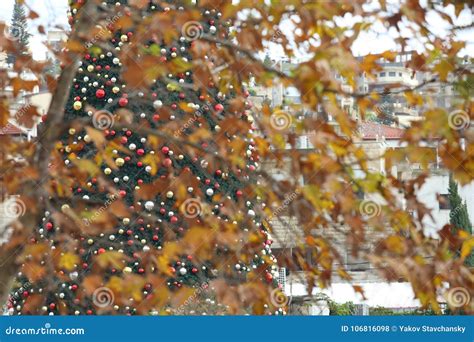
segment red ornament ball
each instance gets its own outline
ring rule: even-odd
[[[125,107],[128,103],[128,99],[123,97],[121,99],[120,97],[119,104],[121,107]]]
[[[167,167],[171,167],[172,165],[172,160],[169,158],[165,158],[163,162],[163,166]]]
[[[96,96],[97,98],[101,98],[105,97],[105,91],[102,89],[98,89],[96,92]]]
[[[219,103],[215,105],[214,108],[216,111],[220,112],[224,110],[224,106],[221,104]]]

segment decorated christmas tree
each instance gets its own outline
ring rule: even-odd
[[[100,161],[99,176],[78,180],[70,188],[79,202],[88,204],[84,209],[86,216],[81,218],[83,231],[80,235],[72,234],[71,241],[57,240],[58,232],[65,229],[66,223],[58,221],[49,211],[31,242],[32,247],[45,242],[52,248],[44,251],[44,264],[48,266],[48,254],[56,259],[55,251],[61,250],[59,270],[47,267],[39,273],[30,271],[26,262],[10,300],[10,311],[20,314],[141,314],[167,312],[173,314],[188,313],[187,305],[176,308],[173,301],[182,288],[195,289],[189,296],[193,313],[227,313],[227,308],[215,302],[215,289],[210,285],[215,278],[237,284],[255,278],[271,290],[276,286],[277,267],[271,252],[271,243],[254,207],[259,199],[246,190],[249,184],[256,181],[258,158],[253,152],[251,132],[252,118],[246,111],[239,115],[239,121],[250,128],[246,140],[248,145],[243,151],[244,167],[236,169],[208,160],[206,151],[217,145],[233,142],[231,127],[220,127],[220,122],[225,122],[232,97],[232,88],[226,94],[212,82],[205,86],[206,91],[192,89],[192,72],[185,70],[156,79],[151,87],[140,89],[127,85],[122,76],[125,71],[119,54],[138,38],[132,30],[122,30],[118,19],[125,15],[127,2],[114,0],[101,3],[104,8],[113,9],[116,16],[108,18],[106,30],[111,34],[109,50],[105,49],[103,43],[92,40],[86,43],[88,50],[78,69],[67,106],[65,120],[71,123],[59,146],[65,165],[72,168],[87,164],[87,160]],[[215,249],[205,252],[195,241],[193,250],[173,250],[174,242],[186,237],[191,228],[206,221],[225,224],[256,238],[250,241],[228,241],[231,232],[217,231],[209,235],[203,228],[198,239],[216,239]],[[190,62],[190,50],[195,38],[184,31],[182,37],[172,45],[157,41],[147,41],[141,54],[159,54],[161,63]],[[205,34],[227,36],[229,23],[222,21],[220,12],[210,9],[202,12],[202,21],[193,26]],[[132,304],[118,299],[116,293],[122,291],[123,285],[114,287],[114,282],[125,278],[141,285],[141,292],[133,294]],[[145,133],[168,124],[173,120],[186,123],[176,125],[175,133],[168,143],[160,141]],[[156,1],[151,1],[143,10],[143,18],[158,13],[173,15],[173,11]],[[169,251],[166,261],[159,258],[155,268],[147,259],[147,252]],[[76,0],[70,3],[70,22],[73,26],[75,19],[85,2],[81,0]],[[240,222],[232,221],[228,207],[234,204],[245,208]],[[199,148],[192,154],[177,143],[177,138],[186,141],[190,138]],[[110,212],[121,218],[106,234],[96,227],[109,225]],[[160,284],[155,274],[160,265],[169,268],[164,284]],[[99,151],[95,143],[102,139],[115,145],[113,150]],[[228,250],[237,246],[242,249],[242,260],[229,256]],[[266,302],[261,312],[277,313],[283,311]],[[77,254],[64,252],[64,244],[74,243]],[[65,203],[56,208],[64,212],[73,204]],[[194,136],[204,128],[210,133],[206,136]],[[74,125],[76,121],[86,122],[89,127]],[[221,267],[216,267],[216,257],[222,261]],[[95,271],[98,264],[103,270],[101,274]],[[178,203],[178,195],[187,199]]]

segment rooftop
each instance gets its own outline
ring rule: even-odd
[[[8,123],[6,126],[2,127],[0,127],[0,136],[7,135],[17,135],[26,133],[23,130],[17,126],[11,123]]]
[[[364,140],[375,140],[379,139],[383,137],[387,140],[396,140],[401,139],[404,133],[404,129],[389,126],[373,122],[362,122],[359,126],[359,131],[361,135]]]

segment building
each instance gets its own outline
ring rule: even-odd
[[[307,314],[327,314],[327,309],[318,297],[325,295],[339,303],[350,301],[360,305],[362,312],[367,312],[367,307],[383,307],[401,311],[416,310],[421,304],[415,299],[411,284],[404,282],[388,283],[379,277],[377,270],[364,260],[355,258],[347,247],[349,244],[344,233],[345,227],[337,227],[337,229],[313,229],[312,233],[330,240],[344,260],[344,267],[352,278],[354,284],[360,285],[368,298],[364,301],[336,271],[332,275],[332,286],[328,289],[315,288],[311,294],[307,292],[307,287],[304,271],[281,269],[279,279],[287,296],[293,304],[290,313]],[[415,178],[421,171],[421,165],[405,162],[400,162],[388,171],[383,157],[386,151],[405,147],[401,140],[405,128],[385,125],[371,121],[358,123],[358,139],[356,143],[363,148],[370,160],[368,164],[370,171],[382,173],[388,173],[402,181]],[[420,202],[433,211],[433,218],[425,217],[424,222],[427,234],[437,237],[437,231],[449,222],[450,211],[443,203],[442,198],[446,196],[448,189],[449,173],[443,169],[437,156],[438,142],[434,141],[424,146],[435,156],[430,163],[430,175],[417,195]],[[274,243],[271,248],[279,260],[295,260],[294,251],[298,245],[305,243],[304,234],[296,219],[287,212],[282,211],[279,218],[272,219],[273,235]],[[474,219],[474,183],[460,188],[460,194],[467,202],[470,217]],[[297,138],[297,148],[310,151],[313,147],[311,143],[311,136],[315,132],[307,132]],[[276,179],[284,179],[291,176],[290,168],[273,169],[271,165],[266,165],[268,171]],[[383,237],[389,230],[385,232],[378,231],[368,232],[367,243],[364,248],[370,250],[375,242]],[[392,76],[392,67],[400,68],[400,65],[387,66],[386,75],[379,78],[395,77],[407,77],[406,73],[399,76]],[[414,86],[418,82],[410,78],[403,81],[408,85]],[[394,101],[394,108],[405,106],[402,101]],[[421,120],[421,117],[408,112],[407,116]],[[400,206],[407,208],[400,195]],[[337,124],[329,118],[330,124],[334,125],[337,133]],[[375,83],[368,83],[367,88],[371,89]],[[299,183],[304,184],[304,180],[300,178]],[[380,83],[388,84],[389,80]],[[404,116],[397,112],[398,117]],[[365,199],[362,193],[360,199]],[[408,126],[412,121],[407,121]]]
[[[458,101],[458,95],[454,85],[441,82],[430,74],[426,72],[412,69],[408,66],[413,56],[413,51],[398,54],[393,61],[382,59],[377,60],[380,70],[370,76],[364,73],[357,76],[355,90],[342,76],[335,73],[334,77],[341,85],[343,90],[348,94],[356,92],[362,94],[374,92],[382,94],[378,105],[366,114],[370,121],[378,117],[385,117],[390,116],[394,119],[383,120],[382,123],[400,127],[409,127],[414,122],[423,120],[422,112],[423,108],[417,108],[409,104],[403,94],[399,90],[410,88],[416,88],[416,93],[424,97],[427,103],[431,103],[438,107],[451,111]],[[288,109],[293,104],[297,105],[301,104],[300,95],[295,87],[285,87],[280,84],[276,84],[269,88],[252,85],[251,99],[258,107],[264,99],[271,107],[276,108]],[[360,114],[353,97],[338,94],[339,107],[349,113],[353,119],[360,120]],[[464,68],[456,73],[447,75],[450,84],[464,77],[463,70],[472,72],[474,67],[471,60],[466,57],[463,61]],[[285,73],[289,73],[298,61],[292,60],[269,61],[272,66]],[[324,113],[320,107],[317,112],[331,122],[332,118],[330,113]],[[359,61],[365,57],[358,57]]]

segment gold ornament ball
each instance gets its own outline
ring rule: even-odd
[[[120,167],[121,166],[123,166],[125,162],[123,158],[117,158],[115,161],[116,165]]]
[[[73,108],[76,110],[80,110],[82,107],[82,103],[80,101],[76,101],[75,103],[74,101]]]

